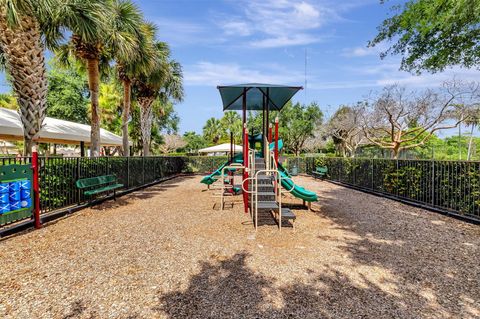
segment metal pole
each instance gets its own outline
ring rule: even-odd
[[[244,173],[244,179],[242,182],[243,184],[245,181],[249,176],[247,169],[249,165],[249,158],[248,153],[249,155],[248,133],[248,129],[246,127],[246,123],[245,126],[245,135],[244,137],[247,142],[244,147],[244,152],[245,150],[244,157],[244,168],[245,166]],[[246,192],[244,192],[244,213],[248,213],[249,204],[249,200],[248,198],[249,194]],[[248,191],[249,191],[249,187],[248,183],[246,184],[244,188]]]
[[[276,117],[275,122],[275,154],[274,152],[275,157],[275,161],[277,166],[278,166],[279,152],[278,146],[279,134],[279,121],[278,117]]]
[[[129,156],[125,159],[127,159],[126,164],[127,162],[127,190],[130,186],[130,167],[129,163],[130,159],[130,156]]]
[[[265,147],[264,142],[265,134],[266,116],[266,111],[265,113],[266,107],[266,99],[264,94],[263,98],[262,113],[262,129],[261,133],[262,137],[261,136],[261,141],[262,149],[261,147],[263,157],[265,158]]]
[[[242,117],[243,125],[243,135],[242,133],[243,141],[243,162],[244,166],[243,175],[242,186],[248,177],[248,173],[246,169],[248,166],[248,149],[249,145],[248,142],[247,117],[246,108],[247,110],[246,95],[247,91],[245,87],[243,90],[242,103],[242,111],[243,119]],[[248,193],[244,192],[243,196],[244,202],[244,209],[245,213],[248,213]],[[245,187],[248,191],[248,183]]]
[[[81,157],[85,157],[85,144],[82,140],[80,143],[80,155]]]
[[[38,146],[34,145],[32,151],[33,149],[32,156],[33,181],[34,201],[34,207],[33,211],[34,221],[34,227],[39,230],[42,226],[42,224],[40,218],[40,204],[39,181],[39,175],[38,156],[37,147]]]
[[[433,207],[435,204],[435,162],[436,161],[432,160],[432,164],[431,166],[432,170],[431,171],[432,175],[431,184],[431,203]]]
[[[230,161],[233,162],[234,149],[233,144],[234,144],[233,137],[233,132],[230,132]]]

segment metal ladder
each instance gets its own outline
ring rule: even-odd
[[[293,227],[296,217],[292,211],[288,208],[282,208],[282,195],[286,192],[290,192],[293,188],[289,190],[282,190],[281,182],[282,177],[277,168],[273,153],[269,151],[265,152],[265,158],[256,158],[256,153],[254,149],[249,152],[249,173],[253,175],[243,182],[248,180],[249,190],[245,190],[243,183],[241,188],[250,195],[250,201],[251,205],[250,210],[251,217],[254,224],[255,230],[257,230],[259,217],[265,218],[265,213],[270,214],[278,225],[280,231],[282,228],[282,219],[290,220]]]

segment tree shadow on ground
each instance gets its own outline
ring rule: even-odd
[[[419,303],[419,309],[410,309],[402,295],[397,296],[387,292],[364,278],[362,285],[352,281],[349,277],[330,267],[320,273],[310,270],[308,280],[292,280],[290,285],[276,285],[276,280],[254,271],[248,266],[246,261],[250,256],[246,253],[239,253],[229,258],[201,262],[201,269],[198,274],[192,277],[187,288],[161,295],[159,305],[152,310],[171,318],[358,318],[417,318],[420,314],[416,311],[422,309],[425,304]]]
[[[445,217],[387,199],[384,199],[342,187],[321,191],[320,204],[321,208],[317,214],[327,218],[333,222],[333,228],[343,231],[348,235],[338,247],[358,266],[382,267],[394,275],[398,293],[405,297],[405,303],[413,310],[421,312],[417,309],[420,299],[423,310],[440,317],[473,317],[480,316],[480,265],[478,261],[480,257],[480,233],[470,226],[454,220],[449,220]],[[319,239],[326,241],[338,241],[339,237],[319,236]]]

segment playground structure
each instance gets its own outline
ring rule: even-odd
[[[215,190],[214,197],[219,197],[222,211],[227,197],[242,193],[245,213],[250,213],[256,231],[260,220],[266,220],[272,215],[280,231],[285,221],[294,226],[295,215],[288,207],[282,207],[282,196],[288,193],[303,200],[303,204],[311,208],[311,202],[317,201],[317,195],[295,184],[287,170],[279,163],[279,153],[283,146],[283,141],[279,139],[279,125],[278,116],[275,120],[274,133],[269,119],[271,110],[280,112],[285,105],[302,87],[252,83],[218,87],[223,103],[223,110],[242,110],[243,131],[242,136],[243,152],[234,155],[233,146],[230,155],[230,159],[209,175],[206,176],[200,181]],[[247,124],[247,111],[261,111],[263,116],[262,127],[262,132],[249,135]],[[240,185],[235,185],[235,176],[236,172],[242,172]],[[260,150],[256,149],[256,143],[260,143]],[[234,145],[233,137],[230,145]]]

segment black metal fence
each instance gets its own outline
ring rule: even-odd
[[[221,165],[228,160],[228,156],[190,156],[184,157],[185,163],[185,172],[190,173],[210,173],[216,170]]]
[[[77,157],[67,158],[41,157],[39,161],[40,203],[41,213],[45,213],[81,203],[86,200],[81,192],[75,187],[75,182],[79,179],[104,175],[116,175],[119,183],[124,184],[124,191],[152,183],[170,176],[175,175],[184,171],[185,161],[183,157],[113,157],[81,158]]]
[[[480,221],[480,162],[466,161],[397,160],[387,159],[358,159],[314,157],[304,158],[306,173],[310,174],[316,166],[328,166],[328,172],[326,179],[376,193],[385,195],[429,207],[457,214],[464,217]]]
[[[82,193],[77,189],[75,184],[78,179],[106,175],[116,175],[119,183],[124,184],[123,190],[129,190],[158,181],[185,171],[185,157],[160,157],[107,157],[89,158],[69,157],[39,157],[39,172],[40,206],[42,214],[79,204],[87,200]],[[20,164],[31,163],[31,157],[5,157],[0,159],[0,165]]]
[[[296,166],[299,172],[309,174],[318,166],[328,166],[327,179],[379,194],[419,204],[425,206],[455,213],[461,216],[480,221],[480,162],[372,159],[354,158],[301,157],[303,158],[288,158],[285,164],[290,169]],[[228,157],[179,157],[154,156],[150,157],[100,157],[96,158],[62,157],[39,157],[40,206],[42,214],[77,205],[87,200],[75,186],[77,179],[110,174],[116,175],[120,183],[125,185],[124,190],[129,190],[156,182],[180,173],[208,173],[213,171],[226,161]],[[31,159],[27,157],[17,158],[0,158],[0,165],[31,163]]]

